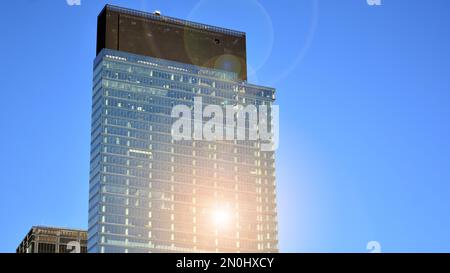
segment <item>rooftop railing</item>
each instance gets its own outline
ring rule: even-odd
[[[154,20],[171,23],[179,25],[186,26],[202,30],[207,31],[217,32],[225,34],[239,37],[243,37],[246,35],[245,32],[242,32],[234,30],[203,24],[194,22],[161,15],[148,12],[146,12],[125,8],[120,7],[112,5],[106,5],[106,9],[109,10],[131,15],[147,18]]]

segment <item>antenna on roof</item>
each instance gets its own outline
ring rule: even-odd
[[[161,12],[159,10],[155,10],[153,13],[154,15],[161,16]]]

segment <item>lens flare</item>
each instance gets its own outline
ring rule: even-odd
[[[212,216],[214,224],[217,227],[225,227],[229,225],[231,220],[231,215],[230,211],[225,208],[220,208],[213,211]]]

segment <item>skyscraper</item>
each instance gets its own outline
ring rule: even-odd
[[[275,89],[246,83],[246,62],[245,33],[172,18],[156,13],[146,13],[107,5],[98,18],[97,56],[94,61],[89,208],[88,252],[278,252],[274,151],[261,149],[261,140],[221,140],[211,141],[203,139],[174,140],[172,126],[176,118],[170,115],[174,106],[185,105],[192,109],[199,98],[206,105],[228,106],[265,105],[271,106],[275,99]],[[244,127],[250,127],[247,121]]]

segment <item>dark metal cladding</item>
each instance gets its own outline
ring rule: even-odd
[[[97,45],[97,54],[104,48],[116,50],[163,59],[210,68],[229,71],[237,73],[240,80],[247,80],[246,53],[246,38],[245,33],[164,16],[157,13],[148,13],[107,5],[98,16]]]

